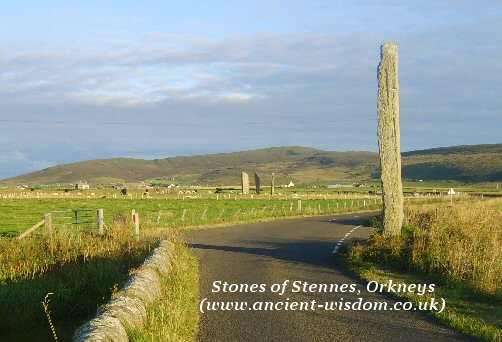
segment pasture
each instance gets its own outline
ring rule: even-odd
[[[13,339],[31,341],[34,335],[50,338],[51,332],[40,303],[47,293],[52,293],[50,307],[53,321],[60,338],[68,340],[76,327],[94,315],[96,308],[108,301],[110,297],[134,269],[138,267],[160,240],[167,238],[175,240],[182,250],[182,230],[239,222],[290,217],[305,215],[320,215],[363,210],[375,210],[381,205],[376,196],[363,195],[309,194],[244,195],[229,193],[189,192],[170,194],[154,193],[145,195],[144,191],[134,191],[123,197],[118,190],[94,190],[68,193],[61,190],[4,192],[1,199],[0,228],[0,315],[7,318],[0,323],[0,334]],[[51,236],[45,236],[43,225],[21,241],[16,239],[19,234],[43,219],[46,213],[52,213],[54,227]],[[98,235],[96,214],[98,207],[104,210],[105,231],[103,235]],[[139,213],[140,234],[137,240],[131,217],[132,209]],[[75,224],[74,213],[69,210],[82,209],[79,224]]]
[[[235,191],[229,190],[216,194],[213,189],[186,189],[173,192],[150,190],[133,190],[124,195],[118,189],[98,189],[79,191],[67,191],[63,189],[23,190],[1,189],[0,194],[0,284],[0,315],[7,318],[0,323],[0,333],[4,336],[29,341],[37,334],[50,337],[51,332],[40,303],[48,292],[53,293],[50,304],[51,314],[60,337],[67,341],[76,327],[94,315],[96,308],[108,301],[110,297],[152,250],[160,240],[168,238],[176,242],[183,254],[183,231],[193,229],[244,222],[314,215],[332,215],[345,212],[379,210],[381,206],[380,196],[358,188],[354,193],[344,189],[281,189],[273,196],[266,194],[242,195]],[[406,203],[428,203],[445,207],[451,199],[443,191],[435,195],[427,194],[409,194],[406,198]],[[17,236],[44,218],[46,213],[52,213],[54,227],[52,236],[45,236],[43,225],[26,238],[17,241]],[[105,227],[103,235],[98,235],[96,213],[99,208],[103,209]],[[131,216],[132,209],[139,214],[140,234],[137,240]],[[472,197],[461,195],[456,198],[455,202],[468,202]],[[150,325],[154,331],[161,323],[152,320]],[[177,305],[173,304],[169,308],[159,307],[155,310],[174,310]],[[78,225],[73,210],[81,210]],[[180,300],[193,302],[194,295]],[[177,278],[169,282],[176,288],[178,282]],[[188,277],[193,280],[197,276],[192,274]],[[184,268],[182,261],[179,267]]]

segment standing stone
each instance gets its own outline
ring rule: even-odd
[[[274,195],[274,188],[275,184],[274,186],[275,176],[273,172],[271,175],[271,190],[270,194],[273,195]]]
[[[249,192],[249,177],[247,173],[243,172],[242,171],[241,176],[242,194],[248,194]]]
[[[378,98],[378,130],[380,161],[382,173],[381,175],[383,206],[383,231],[386,236],[400,235],[403,221],[403,197],[401,175],[400,130],[399,95],[398,66],[398,49],[396,44],[391,43],[387,43],[381,46],[381,59],[378,69],[378,83],[379,87]]]
[[[255,175],[255,186],[256,194],[258,194],[259,196],[261,188],[259,187],[261,186],[260,179],[259,175],[255,172],[254,177]]]

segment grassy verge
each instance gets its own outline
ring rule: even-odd
[[[406,209],[406,224],[400,237],[385,238],[378,231],[366,242],[353,244],[341,252],[338,258],[351,270],[366,280],[386,282],[391,279],[401,283],[436,283],[435,297],[445,298],[447,304],[444,312],[440,314],[432,313],[438,318],[449,325],[479,339],[487,341],[502,341],[502,333],[502,251],[500,247],[502,243],[502,199],[489,201],[468,203],[452,206],[434,206],[430,205],[412,206]],[[424,298],[408,293],[402,295],[414,302]],[[374,220],[374,225],[377,229],[379,220]]]
[[[140,242],[136,241],[134,234],[128,227],[115,226],[110,228],[105,236],[97,236],[87,233],[72,231],[57,230],[51,240],[39,236],[20,241],[12,240],[0,244],[0,321],[0,336],[8,340],[22,341],[51,340],[51,332],[41,303],[48,292],[52,294],[49,307],[56,332],[60,340],[70,340],[75,328],[94,315],[97,307],[107,302],[116,288],[127,279],[130,270],[140,265],[164,234],[154,231],[145,231]]]
[[[198,286],[198,262],[195,256],[189,250],[179,237],[172,239],[176,249],[173,265],[173,269],[169,275],[163,281],[162,297],[147,309],[148,313],[147,325],[142,330],[129,331],[130,341],[144,341],[194,341],[198,330],[198,303],[199,299]]]

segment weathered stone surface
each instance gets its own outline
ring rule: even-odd
[[[105,313],[93,319],[78,330],[73,337],[73,342],[127,342],[128,338],[126,330],[122,325],[119,319],[109,314]]]
[[[241,176],[242,194],[248,194],[249,192],[249,177],[247,173],[243,172],[242,171]]]
[[[98,317],[102,315],[107,314],[116,318],[120,321],[123,327],[138,329],[142,327],[146,322],[147,314],[145,306],[139,299],[124,296],[120,296],[112,299],[109,303],[98,308],[97,313]]]
[[[260,177],[255,171],[254,177],[255,175],[255,188],[256,194],[258,194],[259,195],[261,191],[261,184]]]
[[[378,68],[378,83],[379,87],[378,98],[378,133],[380,158],[382,173],[381,177],[383,197],[383,223],[385,235],[400,235],[403,221],[403,199],[401,175],[400,128],[399,93],[398,66],[398,49],[396,44],[388,43],[381,46],[381,61]]]
[[[160,297],[161,291],[161,284],[159,274],[153,269],[149,267],[140,267],[126,284],[124,288],[124,295],[130,297],[139,299],[147,305],[151,304],[156,298]]]
[[[162,275],[167,275],[170,271],[172,266],[171,264],[171,260],[174,250],[174,245],[170,241],[164,240],[160,244],[157,248],[156,253],[154,253],[149,257],[145,261],[143,267],[148,267],[152,268],[158,272]]]

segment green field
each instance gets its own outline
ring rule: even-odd
[[[50,336],[50,330],[40,303],[48,292],[53,292],[51,310],[56,329],[63,340],[68,340],[76,327],[94,315],[96,308],[108,301],[113,292],[127,279],[129,272],[139,265],[160,240],[168,238],[178,243],[179,248],[183,250],[183,230],[254,221],[313,215],[332,215],[346,212],[376,210],[381,208],[380,195],[371,195],[363,188],[329,189],[310,188],[306,189],[278,189],[275,195],[240,195],[236,190],[218,194],[208,189],[195,191],[187,189],[169,193],[162,190],[131,190],[127,196],[120,195],[119,189],[100,189],[66,192],[62,189],[29,190],[5,189],[0,191],[0,283],[0,316],[9,318],[0,322],[0,334],[21,341],[31,341],[34,336],[43,332],[44,336]],[[161,317],[153,315],[148,328],[152,332],[163,326],[163,312],[171,312],[169,320],[176,324],[185,325],[176,318],[177,310],[174,304],[151,309]],[[52,237],[45,236],[43,225],[29,237],[18,241],[15,237],[41,220],[50,211],[53,217],[54,231]],[[445,207],[449,201],[449,196],[422,197],[406,196],[406,203],[435,203]],[[102,237],[98,235],[96,213],[98,208],[104,209],[105,233]],[[137,241],[131,218],[132,209],[139,213],[140,223],[140,235]],[[81,213],[80,220],[88,220],[88,224],[69,224],[75,221],[74,213],[60,211],[77,209],[90,211]],[[169,284],[173,289],[190,285],[171,280]],[[469,201],[472,197],[460,196],[456,202]],[[193,304],[195,298],[191,297],[178,299]],[[182,321],[189,320],[190,313],[186,313]],[[140,336],[146,332],[135,332],[136,336]],[[186,331],[180,328],[176,334]],[[192,271],[190,278],[197,277]],[[297,207],[301,199],[301,210]]]
[[[282,217],[302,215],[313,215],[339,212],[351,209],[376,209],[375,198],[369,199],[316,199],[302,200],[302,210],[298,212],[298,199],[241,199],[237,200],[229,199],[222,200],[210,199],[188,199],[184,200],[172,199],[88,199],[84,198],[78,199],[32,199],[1,199],[2,210],[0,214],[0,234],[5,237],[12,237],[29,228],[44,218],[44,214],[56,211],[69,210],[93,210],[84,214],[93,216],[86,219],[89,224],[80,225],[92,230],[97,226],[95,214],[98,208],[104,209],[105,225],[111,225],[116,218],[123,217],[130,221],[132,209],[139,213],[141,223],[155,224],[160,227],[177,227],[257,219],[271,217]],[[75,222],[74,213],[53,213],[53,222],[57,224]],[[157,222],[160,211],[160,220]],[[77,225],[67,225],[71,227]]]
[[[299,216],[333,214],[344,212],[379,209],[380,203],[376,197],[366,197],[356,194],[340,196],[326,193],[306,194],[283,193],[271,197],[267,195],[240,195],[228,192],[217,196],[206,191],[187,195],[153,193],[146,199],[143,191],[134,191],[128,196],[117,197],[117,190],[95,190],[65,195],[65,191],[49,190],[35,192],[10,190],[2,192],[0,219],[0,316],[9,318],[0,322],[0,335],[20,341],[31,341],[34,336],[50,336],[50,330],[40,303],[48,292],[54,293],[51,304],[52,317],[60,338],[67,341],[76,327],[94,315],[96,308],[107,302],[115,289],[126,280],[130,271],[139,265],[160,240],[167,238],[183,243],[182,231],[202,227],[258,220],[276,219]],[[54,227],[52,237],[45,236],[43,225],[31,235],[22,240],[14,239],[21,233],[43,219],[45,214],[52,212]],[[97,208],[104,209],[105,233],[102,237],[97,234]],[[131,218],[131,210],[138,212],[140,220],[140,236],[137,242]],[[80,220],[89,220],[88,224],[68,224],[75,220],[73,212],[55,212],[75,209],[91,211],[81,213]],[[171,304],[169,308],[161,306],[156,310],[176,312],[176,308]],[[151,321],[153,331],[158,323]],[[297,208],[300,197],[302,209]]]

